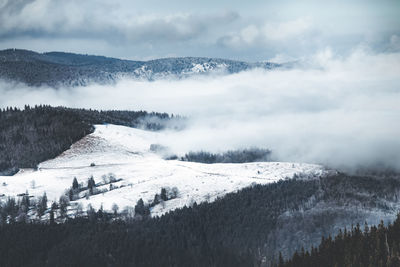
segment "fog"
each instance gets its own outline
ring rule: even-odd
[[[156,111],[172,113],[187,116],[189,120],[187,128],[180,132],[167,131],[159,142],[170,147],[177,154],[198,150],[220,152],[228,149],[245,148],[254,146],[271,149],[275,160],[314,163],[321,163],[331,167],[348,169],[382,166],[400,169],[400,53],[372,53],[366,48],[357,48],[347,57],[336,56],[327,48],[294,69],[269,71],[257,70],[228,75],[204,75],[181,80],[175,79],[165,79],[152,82],[124,79],[111,86],[92,85],[85,87],[55,89],[43,87],[35,88],[1,82],[0,87],[0,107],[46,104],[99,109],[123,109]]]

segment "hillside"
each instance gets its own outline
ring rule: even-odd
[[[112,83],[123,77],[138,79],[153,80],[168,77],[182,78],[196,74],[216,72],[230,73],[234,73],[255,68],[272,69],[281,65],[267,62],[250,63],[225,59],[193,57],[177,58],[167,58],[145,61],[122,60],[100,56],[81,55],[77,54],[59,52],[37,53],[32,51],[15,49],[0,50],[0,78],[10,81],[22,82],[30,86],[37,86],[46,85],[51,87],[70,86],[83,86],[93,83],[98,83],[103,84]]]
[[[23,110],[12,108],[8,108],[0,111],[0,175],[11,174],[15,173],[20,168],[35,168],[38,163],[57,156],[69,148],[72,144],[93,131],[94,129],[93,125],[101,123],[111,123],[133,127],[137,127],[150,130],[160,130],[168,126],[174,127],[172,119],[168,114],[162,113],[150,113],[143,111],[101,111],[78,109],[73,109],[61,107],[40,106],[32,107],[26,106]],[[178,123],[182,121],[179,117],[175,117],[174,121]]]
[[[19,223],[0,226],[0,265],[5,266],[57,266],[67,262],[72,266],[92,265],[101,266],[186,266],[190,264],[196,266],[266,266],[273,261],[277,262],[279,251],[287,257],[302,247],[308,249],[319,244],[321,236],[336,235],[343,228],[351,229],[351,225],[362,224],[366,221],[370,225],[379,223],[380,218],[390,222],[395,219],[398,208],[397,198],[400,187],[400,181],[389,178],[356,177],[339,174],[317,179],[291,179],[270,184],[252,186],[218,199],[210,203],[195,204],[176,210],[161,217],[135,219],[122,211],[118,220],[114,214],[101,210],[79,215],[77,219],[71,219],[62,224],[29,224]],[[328,254],[336,247],[324,242],[324,249],[314,255],[320,262],[331,262]],[[388,236],[388,241],[394,240],[398,240],[397,236]],[[308,265],[303,266],[329,266],[327,265]],[[360,255],[349,251],[350,255]],[[3,204],[3,211],[8,207]],[[346,248],[357,248],[351,245]]]
[[[151,144],[162,144],[166,133],[162,132],[152,132],[123,126],[109,125],[95,125],[94,132],[84,137],[56,158],[40,163],[37,170],[23,169],[13,176],[5,177],[0,177],[0,182],[7,185],[2,187],[2,193],[6,196],[16,196],[28,190],[29,196],[40,197],[45,191],[49,201],[56,200],[67,190],[71,188],[74,176],[83,188],[87,183],[89,178],[93,177],[100,194],[96,194],[86,197],[87,191],[82,191],[76,201],[70,202],[74,205],[81,204],[84,212],[90,203],[94,209],[98,209],[102,206],[104,210],[111,211],[114,203],[122,209],[128,206],[134,206],[141,197],[147,204],[153,201],[155,194],[159,193],[162,188],[177,188],[179,197],[166,202],[151,209],[151,215],[160,215],[177,208],[206,200],[211,201],[226,194],[254,184],[266,184],[295,176],[311,178],[328,175],[329,171],[318,165],[297,163],[267,162],[262,162],[238,164],[204,164],[192,162],[184,162],[176,160],[166,160],[160,155],[150,150]],[[115,181],[110,188],[110,175]],[[35,181],[35,186],[30,185]],[[71,207],[71,213],[75,212]]]
[[[342,228],[361,223],[378,224],[381,219],[387,222],[395,219],[399,207],[400,180],[396,177],[350,176],[315,165],[298,163],[266,162],[232,164],[228,163],[206,164],[174,160],[166,160],[159,154],[151,150],[152,144],[164,145],[165,132],[156,132],[115,125],[95,125],[94,132],[84,137],[56,158],[40,163],[37,170],[23,169],[12,177],[0,176],[1,189],[0,200],[1,223],[26,222],[47,222],[55,212],[55,222],[68,222],[65,226],[57,226],[58,240],[50,250],[44,249],[42,253],[48,254],[52,263],[57,264],[62,255],[73,255],[82,248],[80,244],[101,248],[100,264],[137,263],[142,266],[173,264],[184,266],[187,261],[196,261],[202,267],[223,260],[230,257],[233,263],[247,262],[265,263],[277,258],[278,251],[287,258],[302,247],[307,249],[318,244],[322,236],[335,235]],[[21,231],[36,243],[35,231],[43,231],[50,236],[53,228],[32,225]],[[93,228],[84,219],[81,231],[71,230],[82,221],[72,221],[70,226],[67,218],[83,218],[102,222]],[[101,245],[103,235],[121,245],[114,248]],[[77,257],[74,263],[82,264],[89,260],[97,262],[98,258],[89,253],[86,259]],[[146,213],[139,216],[138,206],[141,200],[153,219],[146,218]],[[46,192],[46,206],[41,216],[37,213]],[[151,240],[136,254],[134,248],[143,244],[143,240]],[[184,259],[179,252],[183,249],[190,249],[190,253]],[[5,226],[6,231],[17,231],[17,226]],[[152,253],[158,254],[157,259],[143,257]],[[122,224],[111,223],[118,218],[125,220]],[[130,233],[123,242],[119,235],[125,235],[126,231]],[[63,233],[72,236],[64,242]],[[42,260],[32,257],[27,260],[38,260],[41,265]],[[113,258],[103,258],[110,252]],[[133,245],[124,247],[125,241]],[[165,199],[161,196],[165,189]],[[183,234],[176,236],[177,231]]]
[[[342,230],[334,237],[323,238],[319,246],[311,249],[310,251],[304,251],[296,252],[288,261],[280,260],[276,266],[279,267],[312,267],[325,266],[329,267],[340,266],[376,266],[381,267],[385,266],[394,267],[400,266],[400,250],[398,244],[400,240],[400,213],[394,222],[386,225],[382,222],[377,226],[371,226],[367,224],[361,226],[358,224],[350,229],[346,229]]]

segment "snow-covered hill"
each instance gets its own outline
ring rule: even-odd
[[[178,197],[157,205],[151,209],[152,216],[160,215],[176,208],[191,204],[194,202],[211,201],[226,194],[251,185],[254,183],[265,184],[292,177],[296,175],[302,177],[316,177],[329,174],[322,166],[309,164],[296,163],[268,162],[233,164],[204,164],[171,160],[165,160],[159,155],[150,150],[150,144],[163,144],[164,132],[151,132],[122,126],[110,125],[96,125],[95,132],[83,138],[62,154],[54,159],[41,163],[38,170],[22,170],[12,177],[0,176],[0,199],[24,193],[28,190],[29,195],[39,197],[46,191],[49,202],[56,200],[70,188],[74,177],[86,187],[88,178],[92,176],[98,185],[97,189],[105,192],[87,198],[83,197],[72,202],[72,207],[80,203],[85,211],[89,203],[97,210],[102,205],[105,210],[111,210],[113,203],[117,204],[121,209],[127,206],[134,206],[140,198],[149,203],[153,200],[156,193],[160,193],[161,188],[177,188],[179,192]],[[107,182],[111,176],[121,180],[112,184],[112,189]]]

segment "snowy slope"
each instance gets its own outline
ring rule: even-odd
[[[211,201],[226,194],[251,185],[254,183],[265,184],[292,177],[296,174],[302,176],[319,176],[329,173],[322,166],[309,164],[295,163],[269,162],[234,164],[204,164],[165,159],[149,150],[151,144],[162,144],[164,132],[151,132],[127,127],[112,125],[97,125],[95,132],[87,136],[75,144],[57,158],[41,163],[38,171],[28,170],[23,170],[11,177],[0,176],[0,195],[3,199],[8,196],[16,196],[28,190],[30,195],[41,196],[45,191],[50,201],[58,200],[65,190],[71,188],[73,177],[77,178],[79,183],[87,184],[88,177],[93,176],[97,184],[102,181],[102,176],[111,173],[122,180],[113,185],[120,188],[92,196],[88,199],[83,198],[73,202],[81,204],[85,210],[89,202],[96,210],[102,205],[105,210],[110,210],[115,202],[121,209],[127,206],[134,206],[140,197],[146,202],[151,202],[162,187],[177,187],[179,191],[178,198],[167,201],[152,208],[152,215],[159,215],[179,207],[189,205],[194,202]],[[109,185],[105,185],[98,187],[109,190]],[[96,166],[90,166],[93,162]]]

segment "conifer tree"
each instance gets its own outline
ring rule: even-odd
[[[166,201],[168,200],[167,193],[166,189],[164,187],[163,189],[162,187],[160,196],[161,200]]]
[[[74,177],[72,187],[73,190],[77,190],[79,187],[79,185],[76,177]]]

